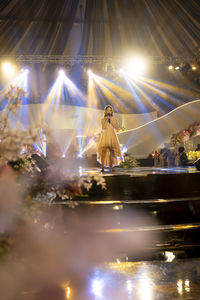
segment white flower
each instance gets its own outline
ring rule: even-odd
[[[103,188],[101,189],[106,189],[106,184],[105,180],[102,176],[97,174],[95,175],[89,175],[89,174],[86,176],[82,176],[79,181],[79,185],[82,186],[88,191],[91,189],[93,182],[94,181],[96,181],[96,184],[101,186]]]
[[[52,202],[56,197],[56,193],[52,192],[48,192],[44,194],[42,193],[36,193],[38,194],[34,197],[33,198],[34,201],[41,202],[46,202],[50,204],[52,203]]]
[[[76,208],[74,207],[78,206],[78,202],[72,200],[68,200],[66,204],[70,207],[68,208]]]

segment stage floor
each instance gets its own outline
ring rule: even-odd
[[[94,184],[88,194],[89,200],[129,200],[159,199],[194,197],[200,197],[200,172],[194,167],[157,168],[153,167],[139,167],[130,169],[120,168],[115,168],[113,172],[108,169],[101,173],[101,168],[85,168],[79,167],[79,175],[100,175],[104,177],[107,189],[103,190]]]
[[[92,175],[101,174],[105,178],[107,189],[102,191],[98,186],[94,186],[86,197],[77,199],[78,205],[75,210],[66,210],[65,206],[66,202],[56,202],[57,205],[63,204],[64,224],[69,220],[68,214],[72,213],[75,220],[88,220],[91,233],[98,235],[96,240],[115,241],[123,241],[111,256],[110,263],[96,267],[86,282],[84,289],[80,291],[76,286],[71,285],[72,299],[111,299],[120,300],[124,299],[147,300],[169,300],[188,299],[195,300],[200,299],[200,290],[199,286],[200,272],[200,173],[195,167],[181,168],[167,168],[141,167],[130,169],[117,168],[111,173],[108,169],[102,174],[100,168],[79,168],[80,175]],[[90,225],[90,217],[97,222],[97,228]]]
[[[88,286],[86,286],[86,291],[79,294],[78,291],[71,289],[71,294],[73,294],[72,300],[79,299],[89,300],[102,299],[129,300],[127,299],[144,300],[176,300],[180,299],[195,300],[200,299],[200,288],[199,284],[200,278],[200,259],[194,259],[176,260],[172,261],[175,257],[171,256],[167,262],[158,262],[154,261],[150,262],[130,262],[121,263],[119,258],[116,263],[108,264],[103,267],[99,267],[94,270],[92,275],[88,280]]]
[[[101,168],[82,168],[80,165],[79,171],[80,175],[95,174],[102,174],[102,176],[111,176],[128,175],[136,177],[151,175],[166,174],[183,174],[200,173],[196,168],[192,166],[190,167],[176,167],[166,168],[146,167],[139,167],[127,169],[123,168],[119,168],[117,167],[111,172],[108,167],[104,172],[101,172]]]

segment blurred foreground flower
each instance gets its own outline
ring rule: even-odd
[[[37,138],[37,129],[32,129],[22,132],[14,131],[9,128],[9,113],[15,113],[14,105],[19,108],[19,99],[23,94],[22,90],[11,87],[7,95],[8,105],[0,124],[0,258],[0,299],[5,300],[63,300],[67,298],[62,283],[69,282],[75,286],[76,291],[73,297],[77,300],[84,300],[95,299],[85,291],[89,278],[95,266],[110,260],[115,254],[124,251],[124,247],[136,255],[141,254],[144,248],[151,247],[152,240],[156,239],[147,231],[138,231],[133,229],[140,225],[142,220],[150,225],[153,221],[138,213],[121,215],[121,222],[126,227],[119,230],[113,227],[113,219],[110,210],[104,209],[93,211],[80,208],[74,210],[68,207],[75,207],[77,203],[73,199],[77,194],[82,195],[82,189],[89,190],[94,182],[105,189],[105,182],[102,176],[81,176],[69,177],[56,167],[57,160],[53,166],[48,164],[41,168],[36,168],[30,157],[31,168],[26,168],[28,163],[24,161],[23,153],[24,147],[31,145]],[[53,203],[57,197],[66,201],[68,206],[56,204],[50,206],[45,204]],[[15,168],[15,172],[8,165],[8,161]],[[30,177],[30,170],[34,174]]]
[[[126,249],[136,255],[141,255],[144,248],[151,247],[152,241],[156,239],[149,231],[137,231],[141,224],[145,222],[150,225],[154,222],[143,214],[136,212],[131,214],[125,214],[121,216],[121,222],[125,229],[117,230],[112,226],[114,225],[110,210],[104,209],[94,211],[63,209],[63,206],[59,205],[45,206],[41,208],[43,212],[37,220],[31,215],[27,218],[23,218],[17,211],[20,207],[20,203],[24,200],[16,196],[15,183],[12,172],[9,169],[4,171],[4,175],[0,181],[4,184],[6,179],[10,184],[9,191],[6,195],[3,184],[0,185],[0,203],[6,197],[3,214],[9,215],[9,222],[4,222],[4,233],[1,233],[1,247],[3,242],[7,241],[9,249],[6,255],[2,256],[0,260],[0,281],[1,299],[8,300],[35,299],[40,300],[63,300],[67,298],[62,285],[63,282],[68,282],[74,287],[73,298],[68,299],[79,299],[83,300],[94,299],[87,291],[90,276],[97,265],[107,262],[118,253],[122,252]],[[9,204],[14,202],[14,206]]]

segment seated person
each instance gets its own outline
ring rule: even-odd
[[[154,160],[154,167],[159,167],[160,159],[160,155],[159,151],[154,151],[156,152],[152,152],[152,157]]]
[[[186,152],[185,154],[185,150],[184,147],[180,147],[178,148],[179,158],[179,166],[186,167],[184,166],[188,166],[188,158]]]
[[[167,160],[167,166],[170,167],[174,167],[175,166],[175,162],[176,156],[174,151],[169,149],[168,151]]]
[[[195,151],[200,151],[200,144],[197,144],[197,149],[196,147]]]

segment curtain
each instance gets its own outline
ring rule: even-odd
[[[200,1],[196,0],[102,0],[57,0],[53,1],[45,0],[40,1],[36,0],[0,0],[0,54],[65,54],[72,54],[77,53],[83,55],[93,54],[94,55],[124,55],[128,52],[132,52],[137,51],[146,55],[159,55],[182,56],[193,55],[198,52],[200,40],[200,25],[199,21]],[[82,3],[84,8],[83,32],[80,38],[80,43],[72,43],[78,37],[73,34],[73,29],[82,22],[77,16],[78,9]],[[65,45],[75,44],[77,48],[70,53],[70,48]],[[66,48],[69,53],[65,52]]]

